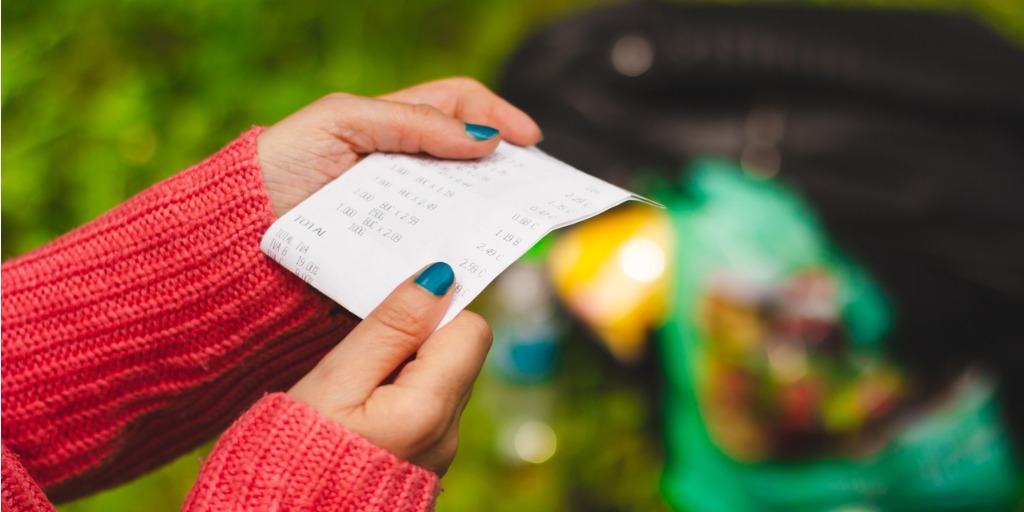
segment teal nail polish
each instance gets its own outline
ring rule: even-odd
[[[489,126],[466,123],[465,128],[466,132],[476,140],[481,141],[487,140],[492,138],[498,134],[499,130]]]
[[[452,267],[446,263],[442,262],[437,262],[428,267],[416,277],[415,283],[436,296],[441,296],[445,294],[454,282],[454,273]]]

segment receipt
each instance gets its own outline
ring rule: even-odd
[[[502,142],[494,153],[477,160],[461,161],[443,160],[421,155],[373,153],[277,220],[264,235],[260,247],[265,254],[359,317],[364,318],[400,283],[428,264],[441,260],[451,265],[457,276],[453,300],[441,324],[447,323],[525,252],[552,230],[587,219],[626,201],[637,200],[661,207],[656,203],[580,171],[534,148],[523,148]]]

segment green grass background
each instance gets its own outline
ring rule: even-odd
[[[330,91],[373,95],[443,76],[468,75],[492,83],[506,55],[525,35],[555,19],[606,1],[593,0],[277,1],[174,0],[6,0],[2,6],[2,258],[6,259],[26,252],[91,219],[154,182],[204,158],[253,124],[270,124]],[[656,430],[656,402],[636,372],[616,366],[578,335],[569,335],[564,348],[561,367],[553,381],[539,387],[516,387],[485,372],[462,423],[460,452],[444,486],[438,509],[444,511],[479,510],[663,510],[657,490],[660,450]],[[206,447],[128,485],[59,507],[64,511],[177,510],[192,482]],[[495,446],[503,422],[516,411],[539,410],[559,434],[559,450],[551,460],[541,465],[516,465],[504,460]],[[867,2],[893,8],[922,7],[973,13],[1014,41],[1024,41],[1024,3],[1017,0],[951,1]]]

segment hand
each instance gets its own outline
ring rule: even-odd
[[[450,304],[454,273],[448,264],[436,263],[402,284],[288,392],[294,398],[311,406],[324,415],[399,457],[443,476],[455,455],[459,417],[468,401],[473,383],[483,363],[492,339],[490,327],[479,315],[464,310],[441,329],[433,332]]]
[[[363,155],[374,152],[427,153],[441,158],[462,159],[479,158],[493,151],[501,138],[517,145],[530,145],[538,143],[542,135],[536,124],[524,113],[498,97],[477,81],[466,78],[451,78],[423,84],[381,96],[376,99],[337,93],[322,98],[265,130],[258,137],[257,149],[265,183],[275,214],[280,216],[355,164]],[[473,136],[467,129],[466,123],[496,128],[501,135],[481,139],[486,133]]]

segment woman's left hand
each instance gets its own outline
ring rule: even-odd
[[[540,129],[530,117],[493,93],[477,81],[466,78],[450,78],[415,86],[375,98],[336,93],[324,97],[268,128],[258,136],[257,149],[265,183],[275,214],[280,216],[351,167],[364,155],[375,152],[427,153],[441,158],[460,159],[479,158],[493,151],[501,139],[520,145],[534,145],[541,139]],[[491,133],[487,128],[498,129],[498,134]]]

